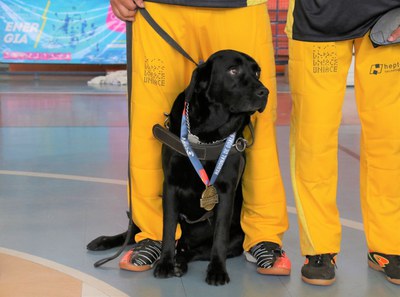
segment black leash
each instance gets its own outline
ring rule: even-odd
[[[127,51],[127,68],[128,90],[128,111],[129,133],[129,147],[131,142],[131,116],[130,112],[131,100],[132,82],[131,78],[132,56],[132,22],[126,22],[126,37],[127,43],[126,47]],[[143,8],[139,8],[140,12],[144,18],[157,33],[169,44],[186,58],[192,62],[197,66],[199,66],[184,49],[166,32],[162,29],[152,17],[147,10]],[[127,233],[125,240],[123,244],[120,248],[114,255],[100,260],[94,263],[94,267],[99,267],[104,264],[118,257],[125,249],[133,233],[133,229],[138,227],[133,223],[132,214],[132,206],[131,199],[129,199],[129,214],[128,212],[129,223]],[[128,157],[128,177],[129,189],[132,189],[131,178],[129,167],[131,157],[129,152]],[[130,153],[130,146],[129,148],[128,148]]]
[[[140,8],[139,10],[142,15],[155,31],[169,44],[186,58],[192,62],[197,66],[198,66],[198,62],[197,64],[192,57],[179,45],[167,32],[162,29],[145,8]]]
[[[132,79],[132,49],[132,22],[126,22],[126,31],[127,41],[126,45],[127,53],[127,68],[128,90],[128,117],[129,127],[131,127],[131,115],[130,106],[132,87],[132,83],[131,85]],[[132,215],[132,206],[129,198],[129,211],[128,215],[129,223],[125,240],[123,244],[120,248],[114,255],[100,260],[94,263],[94,267],[99,267],[104,264],[118,257],[125,249],[132,235],[134,227],[136,227],[133,222]],[[128,177],[129,189],[132,189],[131,178],[129,166],[131,157],[129,152],[128,154]],[[130,153],[131,133],[130,128],[129,130],[129,147],[128,149]]]

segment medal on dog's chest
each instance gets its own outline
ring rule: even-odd
[[[224,147],[219,157],[212,175],[211,180],[209,180],[208,176],[196,154],[193,150],[188,140],[187,116],[186,115],[188,108],[187,102],[185,102],[184,113],[183,111],[181,126],[181,133],[180,138],[183,145],[188,156],[190,161],[201,179],[206,187],[201,196],[200,203],[200,207],[207,211],[211,211],[219,201],[218,193],[216,187],[213,185],[217,177],[220,172],[232,146],[235,139],[236,133],[232,133],[226,140]]]
[[[211,211],[214,207],[219,201],[219,199],[217,191],[215,187],[211,185],[212,186],[207,186],[205,190],[203,192],[200,201],[200,207],[203,208],[208,211]]]

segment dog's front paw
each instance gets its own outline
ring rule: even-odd
[[[174,276],[175,276],[175,266],[173,262],[168,260],[164,261],[160,260],[156,265],[154,271],[154,276],[157,278],[170,278]]]
[[[175,265],[174,266],[174,274],[175,276],[180,277],[184,275],[187,272],[188,268],[187,262],[183,261],[176,261]]]
[[[216,285],[214,286],[222,285],[226,284],[230,282],[230,279],[228,273],[227,273],[225,268],[222,267],[222,265],[216,265],[212,263],[210,263],[208,267],[206,282],[210,285]]]

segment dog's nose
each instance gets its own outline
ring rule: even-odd
[[[264,87],[260,87],[260,88],[256,90],[256,96],[260,98],[262,98],[267,97],[269,93],[268,89]]]

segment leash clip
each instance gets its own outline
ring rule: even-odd
[[[169,131],[170,125],[170,114],[165,112],[164,111],[164,115],[166,118],[164,121],[164,127],[168,129]]]
[[[239,137],[236,141],[234,145],[232,146],[235,147],[237,151],[242,152],[244,152],[247,147],[248,147],[248,143],[247,140],[241,137]]]

